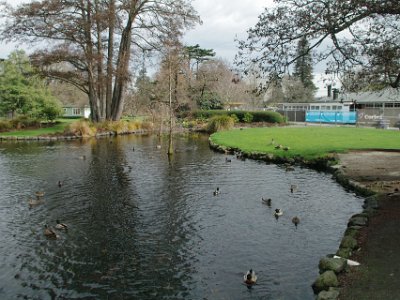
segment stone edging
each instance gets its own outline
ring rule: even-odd
[[[98,138],[108,136],[122,135],[133,134],[145,134],[149,132],[145,130],[134,130],[136,131],[132,131],[121,133],[119,134],[113,131],[104,132],[98,133],[94,136],[85,137],[81,136],[74,136],[76,135],[70,136],[29,136],[25,137],[15,136],[0,136],[0,141],[47,141],[68,140],[73,140],[87,138],[91,138],[93,137]]]
[[[347,258],[350,258],[353,252],[359,249],[356,238],[360,229],[368,225],[369,219],[376,211],[379,208],[378,195],[369,190],[364,186],[353,180],[347,178],[338,166],[332,166],[331,163],[337,159],[334,157],[321,158],[309,161],[300,157],[290,158],[285,158],[277,157],[272,154],[266,154],[253,152],[251,153],[242,152],[238,149],[223,146],[213,143],[209,138],[210,147],[215,151],[227,153],[236,153],[238,158],[249,158],[279,164],[300,164],[314,169],[323,170],[333,173],[334,179],[343,186],[351,189],[362,195],[366,196],[363,206],[363,212],[354,215],[349,219],[346,230],[342,239],[338,250],[335,255],[329,254],[325,257],[320,259],[319,266],[320,274],[312,285],[317,300],[334,300],[338,299],[340,293],[339,282],[336,275],[346,271],[349,267]]]

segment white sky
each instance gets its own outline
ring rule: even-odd
[[[244,1],[236,0],[194,0],[192,3],[203,21],[203,25],[198,25],[193,29],[187,32],[184,38],[184,43],[188,45],[194,45],[199,44],[201,48],[212,49],[216,52],[216,57],[224,59],[232,64],[234,57],[238,50],[235,38],[245,39],[247,30],[256,24],[258,17],[263,11],[266,6],[271,6],[274,0],[248,0]],[[16,45],[6,44],[0,44],[0,58],[6,58],[9,53],[15,49]],[[30,1],[28,0],[5,0],[9,3],[14,4]],[[316,74],[315,76],[316,82],[321,76]],[[317,86],[322,87],[317,81]]]

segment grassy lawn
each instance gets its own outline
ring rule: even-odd
[[[252,128],[240,130],[236,129],[235,130],[218,132],[211,136],[211,140],[216,144],[230,147],[237,148],[244,152],[250,152],[271,153],[278,156],[286,157],[301,156],[308,159],[325,156],[329,153],[336,152],[344,152],[351,149],[400,149],[400,131],[385,130],[369,128],[337,127],[286,127]],[[274,149],[277,144],[284,146],[290,147],[289,151],[280,150]],[[275,144],[270,144],[273,138]]]
[[[17,130],[8,132],[4,132],[0,133],[0,136],[14,136],[21,137],[36,136],[45,135],[63,132],[65,127],[69,124],[73,122],[77,121],[77,119],[58,119],[56,124],[54,126],[35,129],[21,130]]]

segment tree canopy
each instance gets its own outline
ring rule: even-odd
[[[1,62],[0,87],[0,113],[5,114],[9,114],[13,117],[17,115],[27,115],[31,117],[53,120],[61,113],[61,107],[58,101],[50,93],[45,82],[35,73],[26,54],[20,50],[10,54],[7,60]]]
[[[3,8],[10,19],[1,32],[2,39],[8,41],[28,42],[37,45],[39,50],[35,51],[31,57],[36,66],[40,68],[44,75],[67,82],[77,87],[88,95],[92,119],[97,122],[105,119],[118,120],[121,116],[124,105],[124,93],[130,78],[130,65],[132,53],[139,52],[143,49],[152,49],[160,47],[160,37],[164,36],[172,23],[181,30],[190,27],[200,19],[191,5],[191,0],[79,0],[75,1],[41,0],[22,4],[15,9],[11,7]]]
[[[394,0],[275,0],[275,6],[266,9],[259,17],[257,24],[248,30],[248,37],[246,41],[239,41],[239,47],[238,64],[246,69],[248,64],[255,63],[266,73],[284,74],[290,71],[291,65],[305,55],[313,51],[314,62],[329,61],[329,70],[335,72],[353,70],[363,70],[363,74],[372,78],[377,79],[376,73],[380,81],[395,88],[400,87],[400,1]],[[303,55],[296,52],[298,41],[305,37],[310,43]]]

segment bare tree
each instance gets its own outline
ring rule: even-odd
[[[58,79],[72,84],[88,95],[93,121],[100,121],[105,119],[114,120],[120,120],[124,105],[124,92],[127,84],[130,79],[130,64],[132,50],[143,48],[160,48],[159,36],[168,31],[169,22],[172,18],[183,28],[190,26],[199,19],[191,4],[191,0],[79,0],[73,1],[43,0],[20,5],[16,10],[7,6],[8,24],[2,29],[2,39],[6,41],[19,41],[37,44],[41,50],[35,51],[31,57],[33,61],[42,71],[45,76]],[[63,71],[53,68],[54,64],[61,62],[68,63],[68,70]]]
[[[247,64],[257,63],[264,72],[281,75],[290,71],[291,65],[299,59],[315,50],[314,62],[329,60],[331,71],[346,70],[355,66],[360,66],[366,74],[379,73],[381,81],[395,88],[400,86],[400,2],[391,0],[275,0],[275,6],[266,9],[259,17],[259,21],[254,27],[249,29],[247,41],[239,41],[239,49],[238,64],[245,68]],[[305,37],[310,43],[305,51],[299,54],[296,50],[297,42]]]

